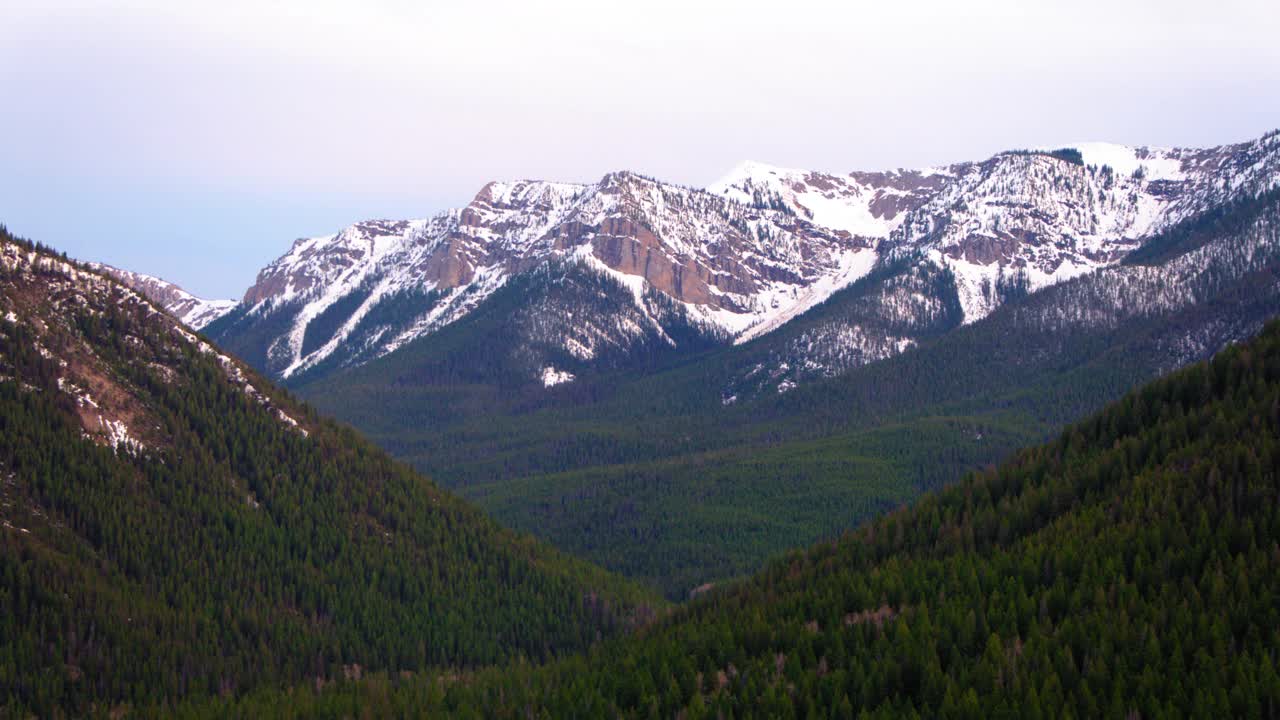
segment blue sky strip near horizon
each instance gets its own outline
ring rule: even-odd
[[[1247,140],[1280,125],[1280,6],[1269,0],[1224,0],[1210,5],[1180,0],[821,2],[612,2],[601,0],[453,2],[159,2],[3,0],[0,11],[0,224],[73,254],[164,277],[206,297],[239,297],[262,265],[283,253],[296,237],[327,234],[359,219],[422,217],[466,203],[488,179],[537,178],[586,182],[623,167],[688,185],[704,186],[743,160],[838,171],[927,166],[985,157],[1004,149],[1097,140],[1131,144],[1205,146]]]

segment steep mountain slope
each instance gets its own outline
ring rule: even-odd
[[[979,319],[999,303],[1000,285],[1011,280],[1029,291],[1115,263],[1153,234],[1229,200],[1255,195],[1276,185],[1280,176],[1280,135],[1273,134],[1257,141],[1203,150],[1135,148],[1090,143],[1072,152],[1009,153],[963,168],[956,179],[906,219],[892,242],[897,252],[921,252],[950,269],[956,277],[967,323]]]
[[[821,225],[884,241],[886,263],[909,254],[953,272],[966,322],[976,321],[999,305],[1001,284],[1015,284],[1023,291],[1032,291],[1116,262],[1157,232],[1233,199],[1256,195],[1276,185],[1280,166],[1280,141],[1274,133],[1255,141],[1206,149],[1168,149],[1088,143],[1058,150],[1012,151],[981,162],[925,170],[834,175],[746,163],[710,187],[711,191],[744,202],[773,202]]]
[[[708,187],[708,191],[751,206],[777,208],[810,220],[818,225],[849,233],[874,248],[879,247],[908,216],[954,180],[955,168],[868,173],[856,172],[843,176],[811,171],[778,168],[747,161]],[[824,301],[834,292],[856,280],[857,276],[840,276],[806,289],[783,311],[747,329],[736,338],[736,342],[744,342],[772,331]]]
[[[877,272],[766,338],[662,366],[651,373],[612,372],[557,388],[495,391],[475,383],[424,386],[421,377],[441,374],[436,342],[420,342],[368,365],[298,388],[305,397],[370,433],[378,443],[476,501],[506,523],[537,533],[565,549],[660,586],[674,598],[705,582],[750,571],[774,552],[829,536],[1055,431],[1137,384],[1255,334],[1265,320],[1280,312],[1280,193],[1273,191],[1250,200],[1232,203],[1163,231],[1123,263],[1011,300],[981,320],[934,336],[907,352],[827,378],[816,372],[786,394],[774,389],[786,380],[756,369],[794,361],[784,350],[815,327],[881,306],[865,298],[885,283]],[[462,321],[442,336],[449,348],[472,347],[474,335],[503,338]]]
[[[207,300],[193,295],[176,285],[152,276],[134,272],[99,263],[89,263],[88,267],[98,272],[109,275],[118,281],[143,295],[172,314],[185,325],[196,330],[201,330],[207,325],[228,312],[238,304],[235,300]]]
[[[508,280],[476,309],[432,334],[428,342],[412,343],[386,357],[387,362],[406,369],[405,382],[424,387],[485,386],[505,392],[544,388],[572,381],[579,375],[626,368],[641,369],[661,364],[665,359],[717,346],[721,337],[663,294],[647,291],[640,296],[610,273],[571,258],[548,263]],[[341,360],[330,357],[300,372],[290,380],[295,385],[304,386],[308,380],[325,377]]]
[[[1023,282],[995,286],[1000,297],[997,308],[1005,304],[1040,306],[1083,331],[1106,331],[1122,319],[1156,315],[1202,304],[1222,289],[1227,279],[1239,279],[1267,264],[1274,252],[1274,190],[1255,195],[1250,193],[1183,220],[1145,239],[1119,258],[1080,276],[1072,287],[1090,289],[1072,294],[1030,293]],[[816,378],[834,376],[915,345],[931,342],[967,323],[965,307],[950,293],[965,281],[951,269],[918,260],[916,255],[882,268],[829,299],[827,303],[744,352],[735,379],[724,389],[725,398],[786,390]],[[1051,321],[1046,314],[1041,323],[1028,322],[1010,332],[1030,332]]]
[[[191,333],[139,294],[95,271],[0,231],[0,579],[0,715],[104,714],[139,703],[170,703],[185,697],[239,692],[264,684],[325,682],[371,669],[418,671],[431,666],[467,666],[517,658],[545,658],[576,649],[644,620],[651,602],[646,592],[504,528],[325,419]]]
[[[1111,267],[1166,230],[1196,219],[1232,201],[1246,201],[1280,184],[1280,135],[1273,133],[1256,141],[1203,150],[1137,148],[1085,143],[1074,150],[1009,152],[984,161],[930,171],[929,179],[949,178],[927,198],[912,195],[910,210],[882,226],[881,261],[855,292],[845,292],[824,312],[787,326],[777,337],[771,337],[769,355],[742,372],[753,377],[756,389],[785,390],[817,377],[837,375],[853,367],[890,356],[986,316],[1002,304],[1063,281]],[[780,192],[791,187],[799,199],[813,194],[794,174],[756,172],[750,181],[727,181],[725,192],[764,185]],[[725,399],[742,396],[732,389]]]
[[[403,680],[381,677],[315,692],[305,688],[196,709],[205,716],[259,717],[283,711],[308,716],[337,716],[361,706],[368,715],[449,714],[511,717],[576,714],[613,717],[1271,717],[1280,709],[1280,605],[1280,324],[1272,323],[1259,338],[1133,393],[1056,439],[832,542],[790,555],[749,580],[708,594],[641,635],[618,639],[591,653],[544,667],[481,672],[464,679]]]

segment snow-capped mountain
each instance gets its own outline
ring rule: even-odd
[[[153,276],[126,270],[100,263],[88,263],[90,267],[99,272],[109,275],[163,307],[184,324],[193,329],[200,330],[214,320],[228,312],[238,304],[235,300],[227,299],[208,300],[196,296],[174,284]]]
[[[872,241],[839,229],[824,227],[784,209],[757,207],[705,191],[673,186],[631,173],[612,173],[591,186],[536,182],[490,183],[467,206],[425,220],[360,222],[332,236],[298,240],[286,255],[264,269],[238,309],[214,332],[228,341],[255,325],[278,323],[282,331],[270,339],[262,356],[267,370],[286,378],[340,356],[356,362],[388,353],[467,314],[511,279],[551,263],[578,265],[628,289],[642,317],[636,322],[673,344],[664,318],[645,297],[660,295],[678,304],[681,323],[694,323],[710,335],[732,337],[794,311],[796,304],[810,302],[815,287],[822,297],[867,272],[877,259]],[[584,360],[592,358],[588,349],[571,353]]]
[[[528,297],[503,301],[520,323],[504,330],[523,355],[528,382],[560,384],[593,362],[615,363],[633,347],[662,345],[676,352],[708,342],[747,342],[770,334],[852,285],[859,310],[805,328],[805,337],[779,338],[793,347],[787,354],[820,375],[898,353],[931,335],[983,318],[1007,300],[1114,265],[1158,232],[1232,199],[1259,193],[1280,183],[1280,135],[1274,133],[1254,141],[1208,149],[1164,149],[1085,143],[1059,149],[1006,152],[986,160],[928,169],[834,174],[745,163],[705,190],[680,187],[628,172],[611,173],[592,185],[526,181],[488,184],[467,206],[422,220],[360,222],[330,236],[297,240],[289,252],[263,269],[239,305],[208,326],[211,335],[275,376],[289,378],[356,365],[381,357],[467,317],[519,277],[579,277],[572,320],[550,298],[547,282],[521,285]],[[593,308],[582,303],[591,292],[609,300]],[[531,307],[546,317],[531,320]]]
[[[1001,284],[1016,283],[1029,292],[1112,265],[1159,231],[1244,193],[1254,194],[1280,183],[1280,137],[1273,135],[1254,142],[1203,150],[1136,148],[1096,143],[1080,144],[1069,150],[1005,153],[984,162],[952,167],[955,178],[909,216],[889,239],[896,253],[919,253],[953,272],[966,323],[983,317],[1001,303]]]
[[[1253,197],[1280,184],[1280,135],[1272,133],[1256,141],[1202,150],[1141,148],[1087,142],[1063,149],[1007,152],[979,163],[964,163],[920,173],[925,179],[945,178],[932,192],[912,195],[914,206],[897,216],[882,213],[879,227],[863,222],[861,227],[883,233],[876,272],[839,295],[839,303],[771,337],[763,355],[744,368],[723,390],[726,402],[739,397],[747,388],[787,390],[809,377],[835,375],[858,365],[888,357],[955,328],[984,318],[1005,302],[1115,265],[1162,233],[1233,201]],[[817,193],[827,202],[836,197],[857,198],[870,215],[873,204],[887,196],[863,190],[854,174],[834,181],[817,175],[821,188],[806,179],[815,174],[747,166],[747,177],[722,181],[722,191],[776,198],[804,212]]]
[[[1100,337],[1114,332],[1125,338],[1124,327],[1146,337],[1148,356],[1162,373],[1214,353],[1226,343],[1248,338],[1280,310],[1280,188],[1258,195],[1245,195],[1157,232],[1122,259],[1029,294],[1025,287],[1003,286],[997,298],[1003,303],[978,321],[967,323],[957,287],[961,279],[945,267],[913,256],[849,289],[809,316],[774,333],[767,342],[751,347],[722,388],[722,401],[728,404],[746,396],[786,391],[816,377],[829,377],[953,334],[961,325],[989,326],[979,334],[992,343],[987,350],[972,345],[953,358],[959,365],[971,364],[985,353],[999,354],[999,342],[1029,342],[1019,351],[1035,355],[1031,336],[1089,337],[1096,349]],[[1161,325],[1181,313],[1183,319]]]

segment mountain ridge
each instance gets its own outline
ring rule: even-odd
[[[151,299],[192,329],[199,330],[231,310],[237,303],[236,299],[207,299],[196,296],[175,284],[155,276],[116,267],[108,264],[90,262],[85,265],[96,271],[107,274]]]
[[[1280,177],[1280,140],[1271,132],[1253,141],[1202,149],[1169,149],[1088,143],[1070,153],[1048,150],[1009,151],[984,160],[926,169],[836,174],[744,163],[706,189],[685,188],[627,171],[608,173],[595,183],[489,182],[465,206],[419,220],[364,220],[331,235],[297,240],[286,254],[265,267],[237,305],[208,324],[214,337],[278,380],[356,365],[397,350],[470,313],[510,279],[549,262],[576,262],[631,288],[648,337],[665,335],[663,320],[645,307],[645,294],[665,295],[711,338],[739,344],[770,334],[875,270],[910,261],[904,272],[944,272],[955,278],[946,296],[921,295],[926,303],[960,303],[962,325],[984,317],[1012,293],[1027,293],[1115,264],[1157,232],[1237,196],[1262,193]],[[876,341],[851,325],[839,341],[872,359],[895,354],[919,341],[911,334]],[[538,383],[547,362],[532,361],[525,379]],[[631,342],[619,334],[614,345]]]

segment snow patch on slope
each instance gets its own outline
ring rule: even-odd
[[[1170,156],[1173,151],[1165,148],[1138,148],[1102,142],[1086,142],[1069,145],[1081,153],[1085,165],[1102,166],[1109,166],[1118,173],[1125,175],[1131,175],[1141,169],[1148,180],[1181,180],[1185,178],[1179,159]]]
[[[767,190],[785,200],[813,223],[828,228],[845,231],[856,236],[879,238],[887,237],[898,224],[898,218],[886,215],[878,216],[872,211],[871,204],[880,188],[874,188],[850,176],[828,175],[806,170],[776,167],[753,161],[745,161],[708,187],[708,191],[748,205],[754,203],[753,190]]]
[[[879,255],[872,249],[860,249],[843,253],[839,259],[837,273],[819,278],[816,282],[805,288],[787,304],[775,301],[757,322],[740,333],[734,342],[740,344],[773,331],[829,298],[832,294],[867,275],[875,265]]]
[[[576,377],[572,373],[565,371],[558,370],[552,366],[542,368],[541,379],[544,387],[551,387],[573,381]]]

